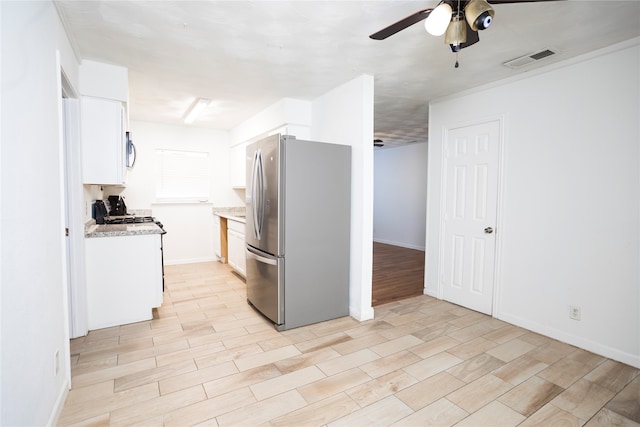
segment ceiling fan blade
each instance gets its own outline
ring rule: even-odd
[[[400,20],[377,32],[370,35],[369,38],[376,40],[382,40],[387,38],[392,35],[393,35],[410,26],[427,18],[432,10],[432,7],[427,9],[421,10]]]

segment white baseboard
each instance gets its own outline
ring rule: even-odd
[[[175,260],[166,260],[164,261],[164,265],[178,265],[185,264],[200,263],[207,262],[218,261],[218,259],[214,257],[207,257],[205,258],[181,259]]]
[[[435,292],[425,287],[424,289],[423,287],[423,294],[429,296],[436,298],[438,298],[437,296],[437,292]]]
[[[500,314],[496,317],[501,320],[509,323],[543,335],[580,348],[620,362],[640,369],[640,356],[622,351],[593,341],[552,328],[546,326],[535,322],[531,322],[514,315],[506,314]]]
[[[425,251],[425,246],[419,246],[403,242],[400,242],[382,239],[376,238],[374,238],[373,241],[379,243],[387,244],[391,245],[396,246],[423,251]]]
[[[58,421],[64,407],[68,393],[69,393],[70,385],[66,379],[62,384],[51,413],[48,421],[46,425],[49,426],[54,426],[58,425]]]
[[[363,321],[370,320],[374,318],[374,311],[373,307],[368,307],[366,308],[362,311],[359,309],[355,307],[351,306],[350,309],[350,316],[357,320],[358,321]]]

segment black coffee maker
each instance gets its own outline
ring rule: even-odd
[[[110,208],[109,212],[109,216],[121,216],[127,214],[126,206],[123,198],[117,195],[113,195],[108,197]]]
[[[93,205],[93,217],[96,221],[96,224],[103,224],[105,223],[105,219],[104,219],[107,215],[107,209],[103,200],[96,200]]]

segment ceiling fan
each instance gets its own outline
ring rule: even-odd
[[[437,36],[445,34],[445,44],[449,45],[452,52],[457,53],[462,49],[472,45],[479,41],[478,31],[489,28],[493,20],[494,10],[491,4],[556,1],[558,0],[443,0],[434,8],[429,8],[418,11],[370,35],[370,39],[383,40],[405,29],[414,24],[425,20],[425,29],[431,34]],[[456,69],[459,63],[456,61]]]

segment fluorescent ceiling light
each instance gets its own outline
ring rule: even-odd
[[[190,110],[184,120],[185,123],[189,124],[193,122],[202,112],[206,108],[211,101],[207,99],[198,98],[192,106]]]

